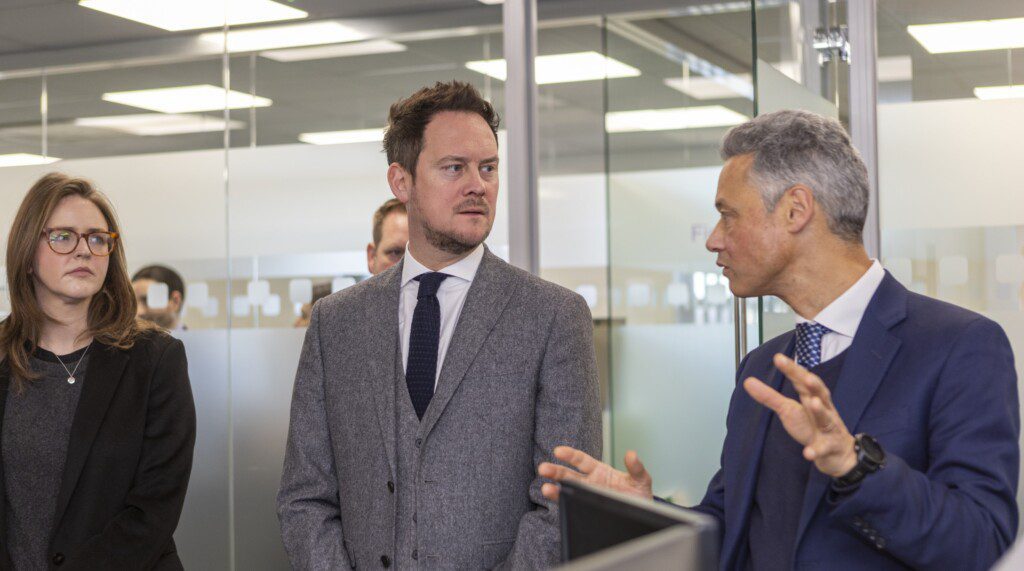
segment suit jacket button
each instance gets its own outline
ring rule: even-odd
[[[390,558],[386,555],[382,555],[380,559],[383,567],[386,568],[390,567],[391,563],[391,562]]]
[[[58,566],[62,565],[65,560],[65,556],[61,553],[57,553],[53,556],[52,561],[54,565]]]
[[[414,560],[418,560],[418,550],[416,550],[414,549],[411,555],[412,559]]]
[[[393,481],[388,481],[387,484],[388,491],[393,494],[395,490],[395,487]]]
[[[422,443],[422,439],[421,438],[417,438],[415,441],[415,445],[417,448],[421,447]]]

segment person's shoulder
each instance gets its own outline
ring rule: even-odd
[[[547,301],[553,303],[565,303],[582,301],[582,297],[576,292],[556,283],[544,279],[491,254],[493,258],[487,262],[493,266],[492,275],[502,283],[515,285],[518,295],[537,301]]]
[[[1004,335],[1002,328],[997,322],[975,311],[951,303],[908,291],[906,320],[903,329],[911,334],[914,339],[926,341],[932,339],[941,343],[954,341],[969,329],[974,332],[985,331],[995,334]]]
[[[344,312],[379,300],[381,294],[386,292],[389,286],[396,277],[391,273],[396,271],[396,266],[384,272],[361,281],[346,288],[330,294],[315,303],[321,314]]]
[[[794,330],[791,329],[763,343],[750,351],[744,359],[745,364],[749,366],[756,364],[771,364],[775,354],[785,352],[794,335]]]

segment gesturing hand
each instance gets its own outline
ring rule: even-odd
[[[567,446],[559,446],[554,449],[554,454],[557,459],[570,465],[575,469],[547,462],[541,463],[538,467],[538,474],[542,477],[558,481],[569,480],[580,481],[594,486],[649,499],[653,497],[651,477],[634,451],[628,451],[624,459],[628,472],[622,472],[605,463],[599,461],[583,452]],[[543,496],[551,500],[558,500],[559,488],[557,484],[545,483],[542,487]]]
[[[748,394],[758,402],[774,411],[790,436],[804,447],[803,458],[813,462],[818,470],[831,477],[840,477],[851,471],[857,464],[854,440],[832,403],[829,390],[821,379],[783,354],[775,354],[774,364],[793,384],[799,396],[799,402],[784,396],[756,378],[751,377],[744,380],[744,387]]]

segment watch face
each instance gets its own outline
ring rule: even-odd
[[[858,442],[866,458],[870,461],[876,464],[881,464],[884,459],[884,453],[881,447],[873,437],[865,434],[861,434],[857,436]]]

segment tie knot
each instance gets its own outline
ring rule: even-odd
[[[796,359],[799,364],[807,368],[811,368],[817,366],[821,361],[821,345],[823,336],[832,330],[820,324],[812,322],[797,323],[796,330],[797,335],[796,344]]]
[[[440,285],[449,275],[438,272],[431,272],[423,274],[414,278],[420,284],[418,289],[417,298],[430,297],[435,296]]]

